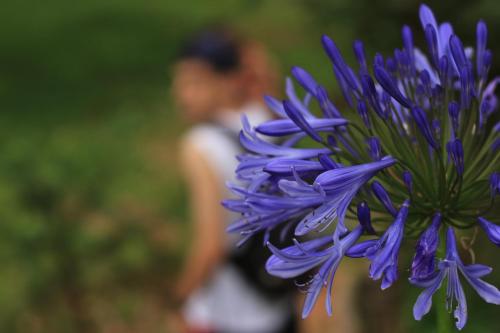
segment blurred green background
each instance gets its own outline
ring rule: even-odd
[[[169,95],[170,73],[179,45],[189,34],[210,23],[227,23],[244,35],[263,41],[285,74],[292,64],[301,65],[317,75],[320,81],[335,87],[319,42],[321,33],[330,33],[351,60],[351,43],[356,37],[365,41],[370,55],[376,50],[387,53],[400,44],[400,28],[405,22],[415,27],[416,37],[422,45],[417,12],[419,2],[411,0],[225,0],[209,1],[135,0],[37,1],[20,0],[2,3],[0,14],[0,332],[165,332],[169,285],[174,279],[188,241],[186,193],[176,165],[176,143],[184,127],[172,106]],[[495,37],[500,35],[500,2],[475,0],[431,3],[439,18],[450,20],[464,41],[474,42],[476,18],[485,18],[490,28],[490,47],[500,55],[500,46]],[[465,332],[499,332],[498,307],[485,304],[468,289],[470,316]],[[406,301],[400,313],[390,313],[410,332],[421,332],[434,324],[432,315],[417,324],[411,317],[411,305],[418,292],[401,283]],[[478,255],[481,261],[493,265],[498,273],[490,278],[500,284],[498,254],[485,244]],[[497,59],[492,72],[500,73],[500,63]]]

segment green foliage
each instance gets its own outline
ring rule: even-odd
[[[39,317],[49,321],[44,331],[85,331],[92,322],[89,312],[88,298],[97,295],[105,299],[118,292],[119,299],[129,294],[125,288],[144,290],[148,284],[155,283],[160,291],[177,266],[179,256],[170,250],[168,234],[176,219],[182,219],[184,195],[172,169],[163,175],[146,164],[148,157],[143,149],[149,142],[143,138],[141,126],[147,125],[146,115],[123,111],[98,122],[93,121],[56,125],[46,124],[41,127],[14,123],[5,117],[2,121],[0,180],[0,274],[0,330],[13,332],[21,325],[27,325]],[[66,311],[67,329],[60,328],[57,320],[62,310]],[[176,202],[171,202],[172,191],[176,191]],[[159,115],[149,114],[158,120]]]

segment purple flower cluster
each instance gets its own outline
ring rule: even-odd
[[[237,198],[223,201],[224,207],[241,215],[227,230],[241,234],[243,242],[257,233],[264,233],[267,245],[272,253],[266,265],[268,273],[283,278],[297,278],[313,271],[313,277],[305,285],[307,294],[303,310],[303,318],[309,314],[323,288],[327,288],[326,309],[331,314],[331,290],[337,268],[345,258],[367,258],[371,263],[368,274],[370,278],[381,281],[381,289],[389,288],[399,277],[399,255],[404,241],[416,243],[414,259],[410,266],[410,283],[423,289],[414,306],[414,316],[418,321],[430,310],[434,293],[447,281],[446,305],[450,311],[456,299],[456,328],[463,328],[467,319],[466,299],[458,272],[487,303],[500,304],[500,290],[480,279],[492,271],[490,267],[477,264],[464,264],[459,255],[455,233],[465,234],[478,225],[495,245],[500,246],[500,218],[494,213],[495,201],[500,193],[500,124],[490,124],[500,104],[494,93],[500,77],[487,82],[493,54],[486,48],[487,30],[484,22],[477,23],[476,49],[464,46],[449,23],[438,23],[430,9],[423,4],[419,11],[427,53],[414,46],[412,30],[407,25],[402,28],[403,47],[385,57],[377,53],[370,64],[360,40],[352,45],[359,68],[349,67],[332,38],[323,35],[322,41],[344,100],[335,104],[324,87],[303,68],[294,67],[286,83],[286,99],[282,101],[270,96],[264,99],[277,118],[252,128],[244,117],[240,141],[246,152],[239,157],[239,166],[236,170],[240,183],[228,185]],[[267,241],[271,232],[278,230],[284,235],[292,228],[295,234],[294,245],[280,249]],[[295,90],[298,83],[304,93]]]

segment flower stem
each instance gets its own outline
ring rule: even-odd
[[[453,320],[451,315],[447,309],[442,302],[446,302],[446,289],[442,285],[438,292],[437,298],[438,300],[436,306],[435,306],[437,322],[437,333],[449,333],[453,332],[452,327]]]
[[[447,291],[443,282],[436,294],[437,298],[435,308],[436,313],[437,333],[449,333],[453,332],[452,328],[453,323],[453,319],[451,314],[448,310],[447,303]],[[438,249],[437,253],[440,258],[445,258],[446,254],[446,243],[442,240],[446,239],[445,234],[445,228],[441,228],[441,240]]]

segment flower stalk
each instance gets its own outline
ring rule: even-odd
[[[450,313],[443,304],[439,304],[441,305],[435,307],[436,317],[437,329],[437,333],[451,333],[453,330],[453,319]],[[439,291],[437,296],[440,303],[446,303],[446,291],[443,287]]]

